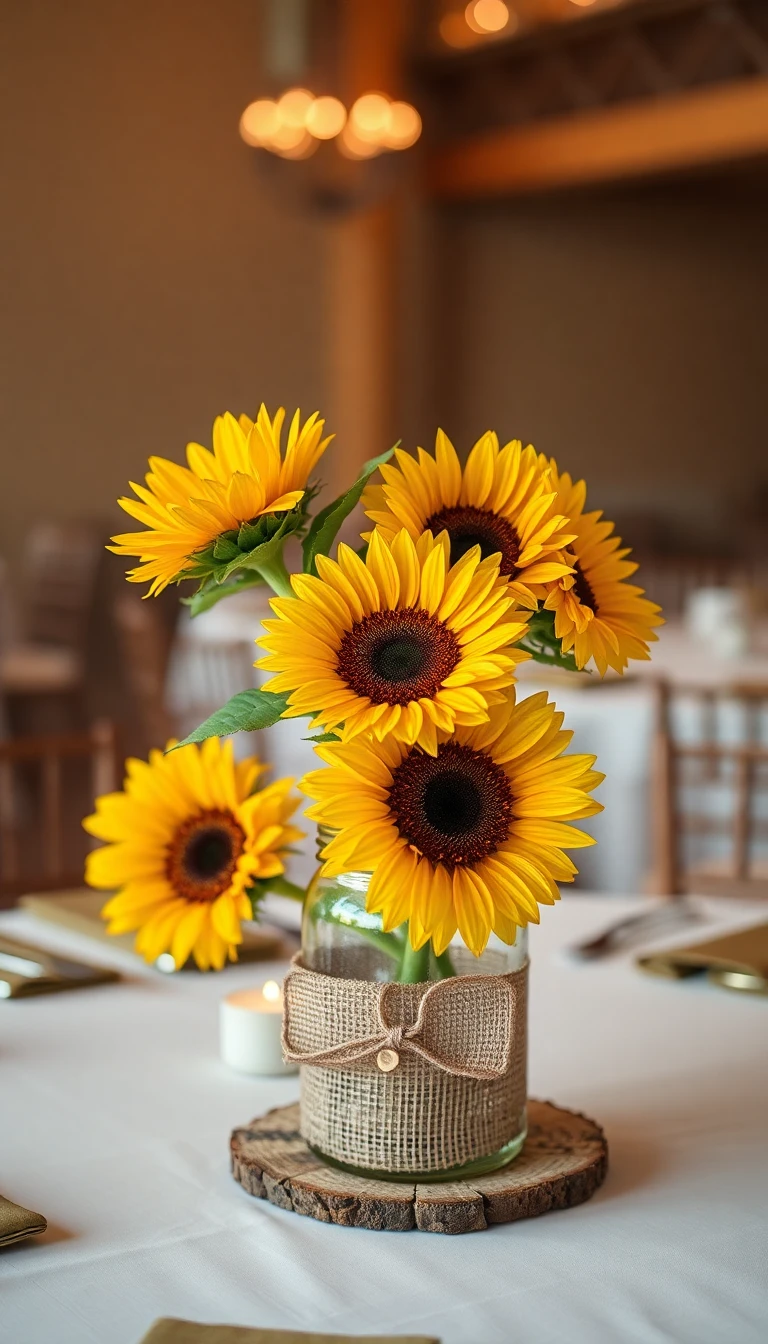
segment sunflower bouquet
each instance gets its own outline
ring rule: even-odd
[[[283,447],[284,410],[271,418],[262,405],[255,420],[226,414],[214,423],[212,449],[190,444],[186,467],[152,457],[146,483],[120,504],[145,530],[115,536],[112,550],[139,558],[127,578],[157,594],[171,583],[196,582],[192,614],[258,583],[271,586],[273,616],[258,639],[266,684],[239,693],[172,751],[130,764],[125,792],[101,799],[87,829],[112,844],[89,857],[88,881],[121,890],[104,909],[113,932],[139,929],[138,944],[149,958],[170,945],[176,960],[192,952],[202,967],[235,955],[241,920],[253,914],[263,890],[292,887],[284,876],[285,855],[300,833],[288,821],[295,805],[287,779],[260,791],[258,762],[235,764],[222,736],[269,727],[282,718],[307,718],[321,766],[301,784],[326,841],[320,855],[327,877],[354,869],[370,874],[365,905],[400,948],[396,978],[412,983],[452,971],[447,948],[456,937],[478,958],[492,934],[508,945],[577,872],[566,852],[594,842],[573,823],[601,810],[591,796],[601,779],[591,755],[565,754],[571,736],[545,692],[516,699],[516,670],[527,659],[571,669],[623,673],[630,659],[647,659],[660,611],[630,579],[637,567],[601,512],[586,512],[586,488],[533,448],[485,433],[463,463],[445,434],[437,432],[434,454],[391,449],[366,464],[349,490],[317,510],[314,473],[330,441],[318,416],[292,418]],[[368,521],[358,550],[338,540],[339,530],[360,502]],[[289,574],[284,551],[288,541],[301,542],[301,569]]]

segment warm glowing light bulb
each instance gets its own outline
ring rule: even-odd
[[[499,32],[507,26],[510,16],[508,7],[504,0],[471,0],[465,11],[466,22],[475,32],[484,33],[492,33]]]
[[[307,159],[315,153],[319,146],[319,141],[311,136],[310,133],[305,131],[302,139],[299,143],[282,149],[278,148],[276,151],[282,158],[293,160],[300,160]]]
[[[390,119],[384,138],[384,143],[388,149],[403,150],[415,144],[421,135],[422,123],[419,113],[413,106],[406,102],[392,102],[390,109]]]
[[[471,45],[475,40],[476,36],[468,25],[464,14],[454,11],[449,11],[440,18],[439,29],[440,35],[446,44],[455,48],[463,48]]]
[[[305,88],[295,88],[289,90],[281,96],[277,103],[277,110],[281,126],[304,129],[306,125],[308,113],[314,101],[313,95]]]
[[[349,121],[356,136],[361,140],[381,145],[384,141],[391,114],[391,105],[389,99],[383,94],[373,92],[360,96],[353,105],[350,112]]]
[[[383,147],[382,141],[371,138],[364,138],[358,135],[354,126],[351,117],[347,122],[337,141],[339,149],[344,157],[355,160],[371,158],[379,154]]]
[[[275,980],[269,980],[264,983],[262,992],[265,999],[269,1001],[275,1001],[279,1000],[281,993],[280,985]]]
[[[571,4],[572,3],[580,7],[588,7],[595,3],[595,0],[571,0]]]
[[[279,153],[296,151],[304,146],[313,136],[302,126],[292,126],[278,125],[277,128],[265,143],[266,149],[273,149]]]
[[[245,142],[253,146],[262,146],[268,143],[273,135],[277,130],[280,123],[276,104],[272,100],[262,99],[251,103],[242,114],[240,121],[240,133]]]
[[[339,99],[332,96],[323,96],[314,100],[307,113],[306,120],[306,127],[311,134],[318,139],[325,140],[332,139],[342,131],[347,119],[346,109]]]

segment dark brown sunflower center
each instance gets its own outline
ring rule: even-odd
[[[504,770],[485,753],[454,742],[439,746],[437,757],[430,756],[415,748],[394,771],[388,802],[401,835],[432,862],[452,866],[476,863],[496,851],[507,840],[513,805],[511,787]]]
[[[446,507],[429,518],[424,526],[436,536],[443,530],[448,530],[451,546],[451,563],[454,564],[474,546],[479,545],[484,559],[493,554],[501,552],[500,573],[508,576],[515,572],[520,552],[520,544],[516,530],[507,520],[491,512],[470,506]]]
[[[367,697],[375,704],[403,705],[423,697],[433,697],[445,678],[453,671],[460,659],[460,647],[455,634],[436,617],[424,610],[386,610],[369,615],[355,625],[345,635],[338,652],[337,669],[340,676],[356,694]]]
[[[573,588],[580,604],[596,613],[597,611],[597,604],[594,592],[589,582],[579,564],[574,565],[574,583]]]
[[[178,828],[167,850],[166,865],[166,876],[175,893],[187,900],[200,901],[212,901],[229,887],[240,855],[244,847],[244,833],[229,811],[210,809],[190,818]]]

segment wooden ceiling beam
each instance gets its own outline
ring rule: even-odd
[[[431,151],[425,166],[427,189],[435,199],[464,200],[531,194],[542,191],[683,171],[700,166],[743,161],[768,155],[768,78],[756,77],[636,103],[628,103],[479,134]]]

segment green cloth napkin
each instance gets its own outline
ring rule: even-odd
[[[334,1335],[222,1325],[206,1325],[165,1317],[155,1322],[140,1344],[440,1344],[440,1340],[430,1337],[398,1336],[364,1336]]]
[[[15,1243],[24,1239],[44,1232],[47,1227],[47,1221],[42,1215],[18,1205],[0,1196],[0,1247]]]

